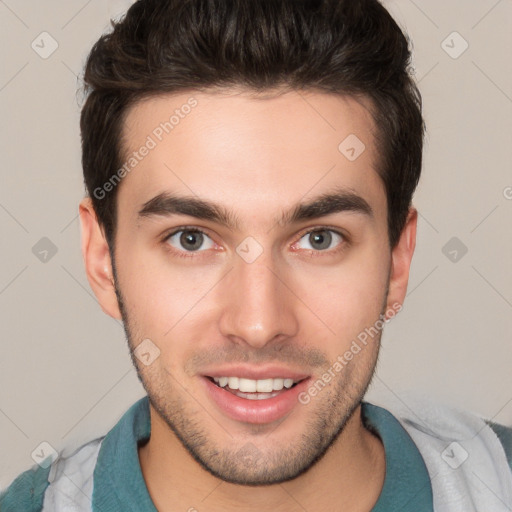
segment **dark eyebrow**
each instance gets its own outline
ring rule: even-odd
[[[222,206],[216,204],[196,197],[188,196],[179,196],[167,193],[163,193],[156,196],[144,204],[138,214],[139,218],[158,216],[185,215],[214,222],[236,230],[239,228],[239,222],[237,217]]]
[[[373,218],[374,215],[373,210],[366,200],[352,191],[344,189],[340,189],[336,191],[323,194],[304,204],[300,204],[290,213],[285,212],[279,222],[282,224],[292,224],[307,220],[318,218],[341,212],[351,212],[358,213]]]
[[[222,206],[193,196],[179,196],[163,192],[146,202],[138,214],[139,218],[146,218],[156,216],[187,215],[199,219],[211,221],[220,224],[233,230],[240,230],[239,217]],[[322,217],[341,212],[354,212],[373,218],[373,210],[366,200],[353,192],[345,189],[341,189],[336,191],[323,194],[314,198],[309,202],[298,205],[289,212],[283,212],[280,219],[276,219],[276,223],[283,225],[294,224],[304,221]]]

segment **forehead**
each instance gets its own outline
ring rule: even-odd
[[[212,92],[191,92],[155,97],[139,102],[127,113],[123,130],[123,155],[126,171],[119,192],[119,209],[134,210],[157,195],[167,192],[196,196],[223,204],[254,217],[255,207],[264,203],[267,210],[280,211],[311,195],[317,195],[335,188],[344,187],[362,196],[378,210],[385,209],[385,191],[376,171],[376,154],[374,140],[374,124],[368,100],[316,92],[290,92],[274,95],[227,90]]]

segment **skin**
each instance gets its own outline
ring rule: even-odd
[[[385,478],[385,455],[381,441],[362,425],[359,405],[374,373],[381,335],[375,337],[307,405],[297,404],[289,414],[278,421],[256,425],[228,418],[206,394],[201,383],[202,373],[223,361],[262,365],[276,363],[319,379],[365,328],[373,326],[381,314],[404,300],[416,238],[417,211],[411,207],[400,241],[392,251],[388,244],[386,191],[375,169],[378,159],[373,140],[374,125],[367,100],[315,92],[287,92],[259,97],[253,92],[234,90],[165,95],[135,104],[126,117],[124,129],[125,153],[138,149],[161,122],[193,96],[199,104],[123,180],[118,188],[118,228],[115,241],[115,268],[89,198],[81,202],[82,246],[88,279],[104,312],[123,321],[131,349],[148,337],[161,353],[149,366],[133,358],[139,376],[149,396],[152,427],[150,442],[139,448],[139,459],[148,490],[158,510],[259,511],[334,510],[369,511],[377,501]],[[235,214],[240,224],[233,230],[216,222],[183,215],[138,215],[146,203],[163,192],[211,200]],[[293,224],[276,221],[284,212],[340,187],[360,196],[372,207],[372,216],[352,211],[343,211]],[[182,227],[194,227],[206,233],[201,249],[192,251],[180,244],[180,234],[170,239],[165,237]],[[367,148],[355,161],[349,161],[337,148],[349,134],[356,134]],[[253,263],[247,263],[235,250],[248,237],[253,237],[264,251]],[[308,231],[322,231],[328,248],[318,248]]]

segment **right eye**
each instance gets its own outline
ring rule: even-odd
[[[205,250],[214,248],[215,244],[212,239],[201,230],[194,228],[195,229],[180,228],[169,235],[164,241],[170,245],[176,250],[180,252],[201,252]]]

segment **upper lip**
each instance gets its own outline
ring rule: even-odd
[[[214,369],[202,371],[202,374],[207,377],[239,377],[254,380],[260,380],[272,378],[287,378],[292,379],[295,381],[299,381],[311,376],[307,374],[277,365],[252,366],[252,367],[241,365],[231,365],[229,366],[217,367]]]

